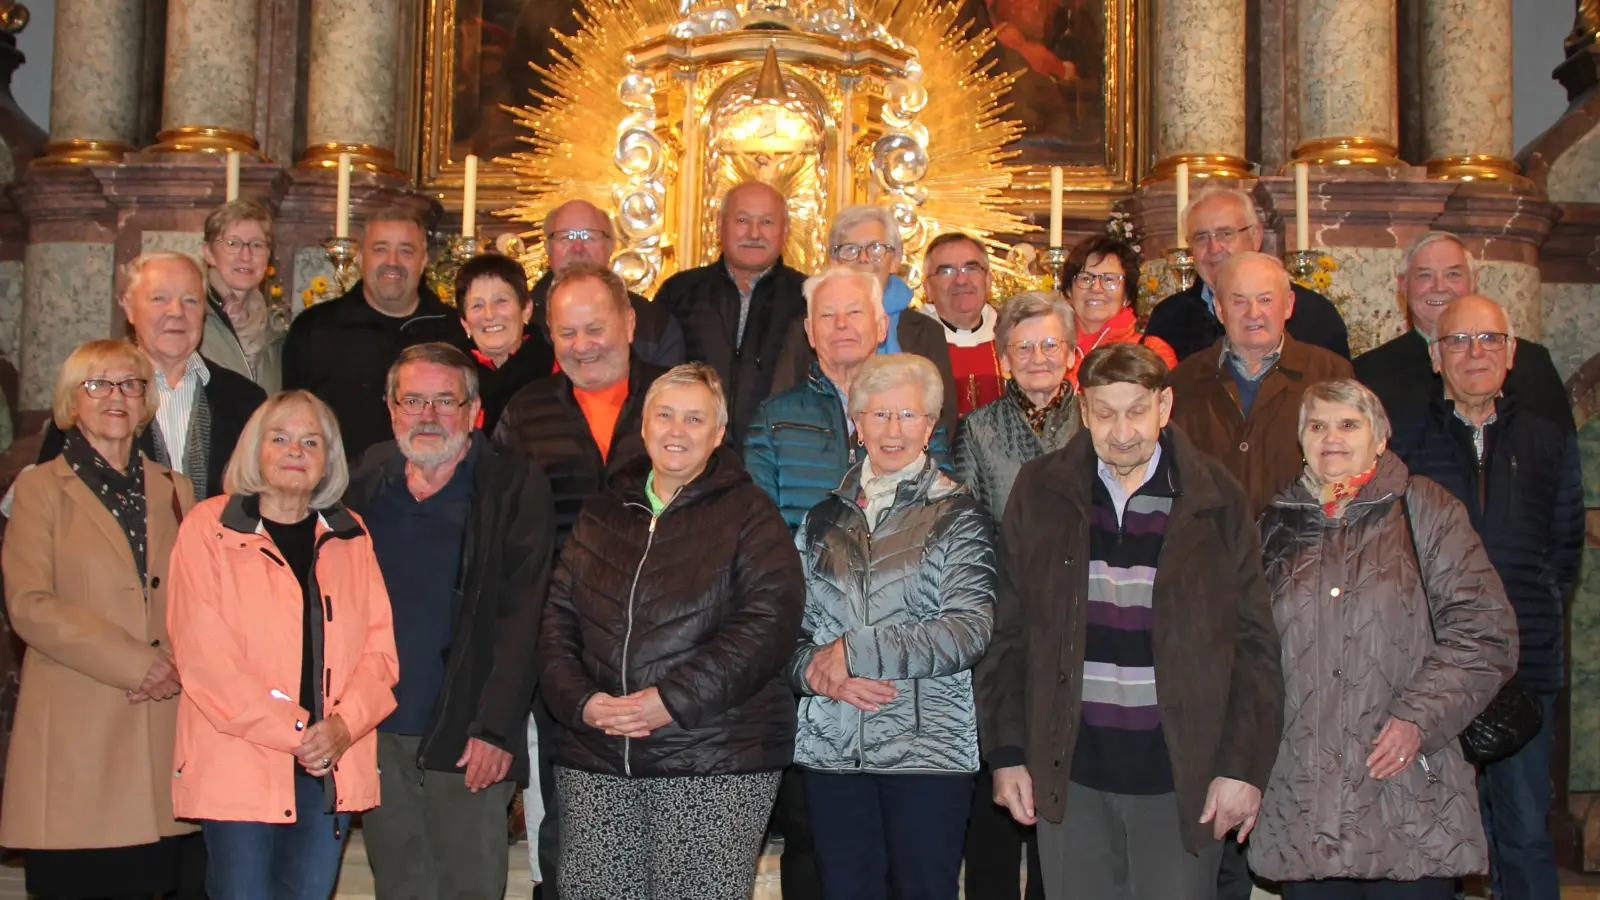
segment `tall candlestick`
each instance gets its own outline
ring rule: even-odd
[[[1187,227],[1185,220],[1185,211],[1189,203],[1189,176],[1188,165],[1185,161],[1177,164],[1175,179],[1177,232],[1177,247],[1188,247]]]
[[[1309,250],[1310,231],[1309,226],[1309,166],[1305,163],[1297,163],[1295,167],[1296,237],[1296,250],[1301,251]]]
[[[1053,166],[1050,171],[1050,208],[1049,247],[1062,247],[1064,172],[1063,167]]]
[[[478,156],[469,154],[465,159],[464,191],[463,204],[462,237],[475,237],[475,228],[477,197]]]
[[[338,158],[336,212],[336,225],[335,236],[339,238],[349,237],[351,158],[349,153],[341,153]]]
[[[230,202],[239,198],[240,188],[240,178],[241,154],[237,151],[229,151],[227,155],[226,176],[226,200]]]

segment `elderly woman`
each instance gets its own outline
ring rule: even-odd
[[[271,262],[273,221],[267,209],[257,201],[241,199],[228,202],[211,211],[204,224],[203,259],[206,265],[208,307],[201,349],[206,359],[249,378],[270,394],[279,390],[282,383],[281,355],[288,322],[262,290]]]
[[[476,256],[460,267],[455,280],[456,311],[473,346],[471,354],[478,368],[481,408],[479,425],[486,434],[492,434],[501,414],[511,397],[530,381],[550,375],[555,365],[554,351],[542,328],[527,328],[533,311],[525,272],[520,263],[496,252]]]
[[[996,343],[1002,350],[1000,365],[1008,381],[1002,397],[973,411],[961,423],[955,450],[956,479],[969,487],[997,522],[1002,518],[1010,491],[1023,462],[1065,446],[1081,425],[1074,389],[1067,372],[1077,369],[1078,354],[1074,341],[1074,314],[1057,293],[1027,292],[1010,297],[1002,306],[996,321]]]
[[[1154,350],[1170,369],[1177,367],[1178,359],[1171,346],[1161,339],[1143,334],[1136,312],[1141,266],[1140,254],[1125,241],[1103,235],[1094,235],[1075,245],[1064,266],[1063,279],[1076,320],[1076,343],[1080,351],[1078,360],[1099,347],[1117,343],[1141,343]],[[1075,361],[1068,374],[1075,383],[1077,366]]]
[[[995,565],[991,517],[971,492],[941,473],[925,451],[943,398],[940,375],[927,360],[907,354],[888,354],[870,359],[850,385],[848,405],[867,458],[850,470],[838,488],[808,513],[796,538],[807,566],[806,604],[801,636],[788,667],[789,681],[802,697],[794,763],[801,766],[824,896],[859,898],[915,897],[924,900],[956,899],[962,849],[979,760],[971,671],[992,635]]]
[[[225,473],[225,494],[200,503],[182,525],[172,557],[172,602],[167,614],[174,652],[183,683],[171,793],[177,815],[202,822],[208,850],[207,892],[217,900],[263,896],[263,886],[272,883],[276,900],[325,900],[333,889],[350,814],[379,804],[375,727],[394,708],[398,666],[389,601],[369,537],[361,522],[338,502],[349,480],[341,438],[331,410],[307,391],[289,391],[272,396],[251,417]]]
[[[153,365],[138,349],[123,341],[101,340],[84,343],[67,358],[57,378],[52,405],[54,422],[66,435],[61,455],[18,476],[12,519],[3,543],[4,582],[11,626],[26,645],[0,812],[0,846],[24,850],[27,894],[52,898],[82,898],[169,893],[177,890],[186,836],[194,827],[175,821],[168,789],[180,683],[168,645],[166,619],[168,557],[193,494],[189,480],[139,455],[134,439],[156,414]]]
[[[1390,425],[1377,397],[1354,380],[1334,380],[1311,386],[1304,395],[1298,422],[1307,469],[1263,513],[1261,531],[1286,684],[1285,729],[1249,848],[1253,871],[1283,884],[1284,898],[1451,898],[1455,877],[1486,871],[1488,856],[1473,773],[1456,739],[1516,668],[1516,624],[1500,583],[1463,506],[1437,484],[1409,473],[1398,457],[1385,451]]]
[[[792,759],[795,705],[780,675],[798,632],[805,590],[800,561],[780,513],[722,443],[729,414],[720,381],[709,365],[681,364],[655,380],[644,397],[642,434],[648,455],[617,474],[608,490],[587,502],[560,556],[545,609],[540,644],[543,695],[553,716],[565,726],[554,752],[561,851],[558,881],[563,900],[676,900],[680,898],[747,900],[753,888],[756,864],[782,770]]]

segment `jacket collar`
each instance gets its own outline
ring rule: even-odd
[[[964,489],[943,475],[931,454],[925,454],[923,469],[915,478],[910,478],[898,485],[893,506],[899,508],[918,499],[925,504],[935,502]],[[861,490],[861,476],[864,463],[858,462],[847,471],[838,486],[830,492],[852,506],[856,506]]]
[[[673,497],[666,499],[669,510],[692,504],[702,499],[751,480],[735,452],[725,445],[714,448],[703,473],[681,487]],[[619,472],[613,482],[614,488],[625,501],[649,506],[644,485],[653,465],[647,455],[640,455]]]
[[[364,281],[360,281],[335,302],[338,320],[347,325],[372,325],[395,319],[380,312],[367,303],[364,294]],[[419,301],[416,309],[403,319],[408,323],[421,319],[454,318],[457,314],[441,300],[425,282],[418,286]]]
[[[1201,458],[1201,452],[1179,428],[1171,424],[1161,433],[1163,467],[1167,482],[1154,488],[1177,499],[1175,506],[1182,505],[1197,511],[1221,507],[1226,501]],[[1077,434],[1060,450],[1047,454],[1041,471],[1043,487],[1056,493],[1073,503],[1082,511],[1089,507],[1093,482],[1099,477],[1096,471],[1098,460],[1088,428],[1080,428]],[[1158,470],[1156,477],[1162,477],[1163,472]]]
[[[240,494],[230,494],[220,517],[221,524],[230,530],[242,534],[256,534],[261,528],[260,502],[258,495]],[[318,511],[319,522],[333,537],[341,539],[353,539],[367,533],[352,513],[342,503],[336,502],[330,506]]]
[[[1386,451],[1377,461],[1373,478],[1361,487],[1344,514],[1347,521],[1361,517],[1405,492],[1409,487],[1410,475],[1408,468],[1394,451]],[[1272,500],[1272,507],[1308,509],[1319,519],[1326,518],[1319,499],[1312,495],[1301,476],[1297,476]]]

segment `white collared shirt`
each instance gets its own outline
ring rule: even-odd
[[[1113,503],[1120,526],[1127,505],[1133,493],[1144,486],[1154,475],[1161,457],[1162,450],[1158,439],[1151,456],[1147,462],[1139,484],[1131,491],[1124,487],[1114,471],[1102,460],[1097,458],[1096,463],[1097,472]]]
[[[211,373],[198,352],[191,355],[186,363],[184,373],[175,386],[168,386],[164,372],[156,368],[155,386],[160,400],[155,419],[162,443],[167,452],[170,469],[182,474],[190,474],[185,471],[185,451],[196,392],[209,382]]]

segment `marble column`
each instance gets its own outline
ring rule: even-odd
[[[168,0],[162,121],[157,144],[150,149],[160,152],[256,152],[259,147],[254,137],[256,72],[258,57],[259,0]]]
[[[1401,166],[1398,156],[1396,0],[1307,0],[1299,5],[1298,42],[1300,60],[1299,115],[1300,142],[1293,152],[1293,161],[1321,165],[1358,166]]]
[[[1168,0],[1157,5],[1157,160],[1150,179],[1171,178],[1178,163],[1187,162],[1191,176],[1245,177],[1252,171],[1246,159],[1246,121],[1245,0]]]
[[[396,126],[395,113],[401,18],[395,14],[393,0],[312,0],[306,126],[307,149],[299,165],[309,167],[336,165],[339,153],[351,153],[354,164],[378,171],[393,171],[395,162]]]
[[[1421,12],[1422,103],[1424,156],[1430,177],[1485,181],[1501,181],[1527,185],[1514,161],[1512,62],[1512,0],[1423,0]]]
[[[137,139],[140,71],[144,0],[59,0],[56,4],[49,143],[35,165],[120,161]]]

